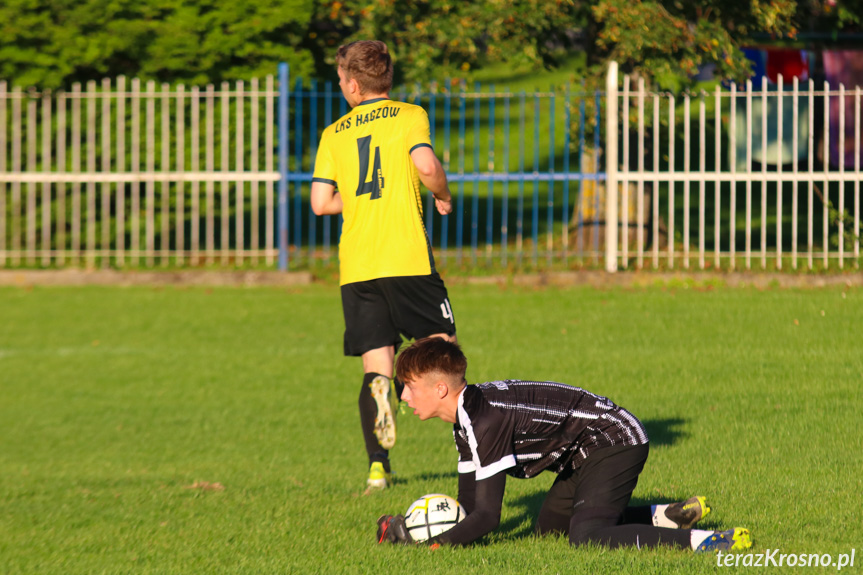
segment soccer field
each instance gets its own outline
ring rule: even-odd
[[[716,573],[717,558],[673,550],[571,549],[564,539],[532,537],[532,521],[554,476],[508,481],[500,529],[474,546],[456,549],[399,548],[374,544],[375,520],[382,513],[402,513],[415,498],[434,491],[457,495],[456,454],[449,424],[402,416],[393,461],[398,483],[386,492],[362,497],[367,469],[356,407],[361,374],[360,360],[342,357],[342,314],[336,285],[317,285],[294,288],[0,288],[0,574],[179,573],[610,573]],[[653,448],[633,501],[672,501],[703,493],[715,508],[702,528],[744,526],[752,531],[755,552],[842,554],[857,548],[853,573],[863,564],[863,528],[859,517],[863,480],[863,293],[860,289],[772,290],[675,285],[633,289],[539,288],[452,285],[450,292],[471,383],[507,377],[558,380],[605,395],[635,413],[646,425]]]

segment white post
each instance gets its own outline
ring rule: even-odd
[[[617,62],[611,62],[608,70],[606,86],[607,109],[606,120],[606,145],[605,149],[606,161],[606,271],[617,272],[618,214],[617,179],[618,164],[618,139],[617,135],[618,125],[618,89],[617,85],[618,67]]]

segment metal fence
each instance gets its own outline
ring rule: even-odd
[[[625,76],[619,82],[613,65],[605,92],[587,93],[578,85],[527,92],[451,81],[401,88],[392,97],[421,105],[429,112],[432,142],[448,173],[456,205],[453,216],[438,216],[428,194],[425,221],[441,267],[542,269],[602,266],[608,269],[653,267],[716,268],[788,266],[809,269],[859,263],[860,89],[800,87],[720,88],[711,93],[674,95],[649,92]],[[291,79],[284,65],[276,78],[192,88],[117,78],[58,93],[26,91],[0,83],[0,267],[114,267],[191,266],[308,268],[335,262],[341,217],[313,215],[308,200],[317,142],[322,129],[347,111],[347,104],[333,84]]]
[[[713,92],[678,96],[647,92],[641,80],[636,85],[625,75],[619,89],[616,66],[612,66],[607,81],[609,110],[606,120],[606,134],[620,135],[620,145],[607,144],[620,154],[620,162],[610,160],[609,187],[619,193],[606,195],[606,209],[612,215],[607,230],[606,269],[658,267],[709,268],[811,269],[860,265],[861,87],[830,86],[826,81],[819,90],[812,79],[802,86],[795,77],[788,87],[779,76],[777,85],[770,87],[764,77],[758,90],[748,81],[744,88],[717,86]],[[628,206],[633,195],[636,199],[635,213],[625,208],[617,216],[617,202]]]

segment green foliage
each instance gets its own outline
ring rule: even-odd
[[[22,86],[36,85],[42,88],[68,87],[73,82],[122,75],[172,82],[206,83],[230,79],[245,79],[274,72],[279,61],[287,61],[300,74],[312,73],[312,57],[307,51],[297,50],[305,35],[312,11],[312,0],[248,0],[237,4],[214,0],[191,0],[175,3],[162,0],[82,0],[9,0],[0,5],[0,76]]]
[[[581,5],[568,0],[493,0],[486,2],[463,2],[451,0],[400,1],[384,0],[323,0],[317,5],[316,26],[325,32],[322,39],[332,63],[333,50],[339,44],[356,39],[379,38],[387,41],[397,63],[397,71],[406,81],[424,81],[433,76],[464,76],[488,63],[505,62],[517,65],[528,63],[535,65],[554,66],[572,44],[568,33],[583,22]]]

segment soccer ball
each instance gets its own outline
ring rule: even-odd
[[[405,514],[405,524],[413,540],[417,542],[425,541],[450,529],[467,516],[466,512],[455,499],[443,494],[428,494],[412,503]]]

